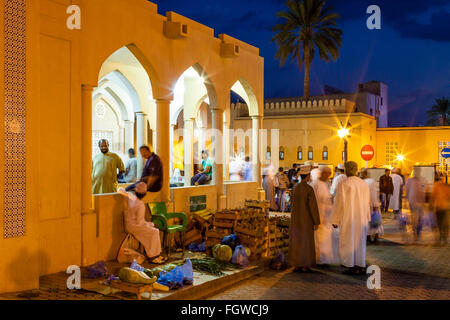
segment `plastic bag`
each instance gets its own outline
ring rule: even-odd
[[[193,269],[192,262],[189,260],[191,259],[186,259],[186,263],[183,265],[179,267],[181,268],[183,275],[183,284],[189,285],[193,283]]]
[[[183,281],[184,277],[182,269],[180,267],[176,267],[170,271],[163,271],[161,272],[157,281],[160,284],[169,287],[170,289],[174,289],[179,288],[183,286]]]
[[[270,263],[270,267],[275,270],[282,270],[286,269],[287,265],[287,260],[285,256],[283,251],[279,250],[276,256],[272,259]]]
[[[87,267],[88,277],[88,278],[92,279],[96,278],[105,277],[107,274],[107,270],[106,265],[104,261],[99,261],[92,265]]]
[[[234,254],[233,252],[232,260],[231,260],[233,264],[238,265],[245,267],[249,266],[249,262],[247,254],[243,246],[239,245],[235,248]]]
[[[145,260],[145,256],[141,253],[142,249],[138,240],[131,234],[127,234],[123,242],[122,243],[117,256],[117,261],[120,263],[132,263],[133,259],[136,259],[137,263],[142,264]]]
[[[137,259],[133,259],[133,261],[130,266],[130,268],[135,270],[138,271],[145,271],[146,269],[138,264],[136,260]]]
[[[425,211],[421,220],[423,225],[424,226],[428,227],[432,229],[437,227],[437,223],[436,218],[434,212],[430,211],[426,212]]]
[[[206,250],[205,242],[204,242],[200,244],[192,243],[188,246],[188,250],[192,252],[205,252]]]
[[[381,225],[382,221],[382,217],[380,211],[378,210],[374,210],[373,212],[372,210],[371,216],[370,227],[373,228],[377,228]]]
[[[240,241],[239,237],[235,234],[234,233],[232,234],[224,237],[221,242],[222,245],[228,245],[233,251],[236,247],[236,246],[240,245]]]

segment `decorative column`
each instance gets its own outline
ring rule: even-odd
[[[224,123],[223,127],[224,143],[224,165],[223,170],[224,180],[228,180],[229,178],[229,172],[230,152],[230,132],[229,123],[225,122]]]
[[[184,172],[185,186],[191,186],[191,179],[193,175],[194,153],[194,119],[184,119],[183,139],[184,149],[183,148],[184,158]]]
[[[174,124],[170,124],[170,167],[169,171],[170,169],[169,175],[170,173],[170,177],[172,177],[174,170],[174,148],[173,150],[174,144],[174,131],[175,126]]]
[[[124,122],[124,135],[125,151],[126,155],[128,153],[128,149],[134,147],[134,137],[133,139],[134,131],[134,122],[132,121],[127,120],[125,121]],[[134,150],[137,152],[140,150]]]
[[[92,94],[95,86],[91,85],[82,85],[82,146],[83,144],[82,153],[81,178],[82,182],[82,213],[86,214],[93,211],[92,196]]]
[[[253,175],[253,181],[257,182],[258,194],[258,199],[261,200],[265,199],[264,191],[262,187],[262,175],[261,171],[262,153],[262,137],[261,132],[263,124],[263,116],[252,116],[252,153]]]
[[[148,139],[147,135],[148,131],[147,126],[147,114],[141,112],[137,112],[136,115],[136,142],[137,148],[136,152],[137,156],[137,179],[141,178],[143,168],[145,164],[144,161],[145,161],[142,157],[139,151],[139,149],[142,145],[146,145]]]
[[[212,133],[213,145],[213,157],[214,161],[213,170],[213,181],[216,187],[218,200],[217,209],[220,210],[226,207],[226,198],[224,194],[223,179],[223,110],[219,109],[212,109],[212,127],[213,135]]]
[[[156,127],[157,135],[156,139],[157,145],[157,149],[155,152],[160,158],[163,165],[163,184],[161,192],[161,201],[168,203],[170,202],[170,185],[169,172],[170,152],[170,106],[171,100],[165,99],[156,99],[156,118],[157,116]]]

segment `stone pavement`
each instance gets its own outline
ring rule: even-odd
[[[435,234],[430,228],[425,228],[421,238],[414,242],[409,231],[401,232],[395,219],[389,213],[383,215],[384,233],[377,245],[367,245],[367,265],[379,265],[381,272],[381,290],[368,290],[367,285],[367,275],[361,276],[349,276],[342,274],[343,268],[336,266],[325,268],[314,268],[315,273],[307,274],[294,273],[291,268],[281,272],[266,269],[266,271],[239,284],[219,294],[208,298],[214,300],[242,299],[261,300],[269,299],[294,300],[341,300],[356,300],[393,299],[397,300],[426,299],[450,299],[450,246],[434,246]]]

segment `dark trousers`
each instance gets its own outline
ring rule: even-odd
[[[436,210],[436,217],[440,235],[440,241],[446,242],[448,238],[449,230],[449,212],[445,210]]]
[[[209,175],[201,173],[198,173],[192,177],[191,180],[191,185],[195,185],[195,183],[198,183],[198,185],[203,185],[207,182],[211,180]]]
[[[380,193],[381,206],[381,210],[387,212],[389,208],[389,204],[392,194]]]

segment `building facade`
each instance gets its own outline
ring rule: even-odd
[[[225,34],[215,37],[214,30],[174,12],[158,14],[157,5],[146,0],[0,0],[0,63],[1,89],[4,94],[4,103],[0,113],[0,121],[6,124],[0,135],[1,154],[0,225],[0,292],[38,288],[39,276],[66,270],[69,265],[87,265],[97,261],[114,259],[124,235],[123,220],[123,199],[119,194],[91,195],[92,158],[99,138],[110,138],[113,152],[123,153],[130,147],[151,144],[164,163],[164,182],[161,192],[150,195],[145,201],[164,201],[173,210],[189,212],[189,197],[206,194],[208,207],[214,209],[241,205],[246,198],[256,199],[263,195],[260,176],[255,174],[253,182],[226,185],[223,178],[224,128],[229,127],[230,115],[230,91],[236,91],[245,98],[254,121],[252,129],[257,140],[263,114],[264,60],[259,55],[259,49]],[[203,104],[207,102],[211,128],[215,131],[211,145],[215,160],[211,186],[170,189],[169,180],[173,158],[173,129],[178,120],[182,121],[188,137],[193,137],[193,122]],[[183,154],[185,172],[188,163],[192,175],[194,153]],[[259,144],[254,144],[254,166],[259,169]],[[189,85],[196,90],[176,90]],[[194,145],[185,139],[184,144],[190,148]],[[78,26],[72,26],[79,17]]]

